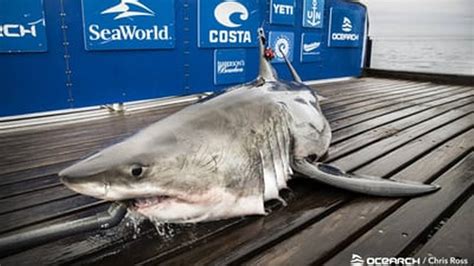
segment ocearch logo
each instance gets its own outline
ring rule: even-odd
[[[228,30],[218,30],[214,29],[209,31],[209,43],[251,43],[251,32],[247,30],[236,30],[234,29],[242,26],[242,24],[231,20],[235,17],[234,14],[240,14],[239,18],[242,21],[247,21],[249,18],[249,12],[247,8],[242,4],[238,2],[232,1],[226,1],[228,2],[223,2],[217,5],[214,10],[214,16],[217,22],[223,26],[227,28],[233,28]]]
[[[352,258],[350,262],[351,264],[351,266],[364,266],[364,261],[360,255],[356,254],[352,254]]]
[[[40,19],[40,20],[33,22],[26,24],[28,25],[17,24],[11,23],[13,24],[6,24],[0,25],[0,37],[13,38],[22,38],[26,36],[30,36],[36,39],[37,35],[36,25],[40,23],[44,23],[44,19]]]
[[[345,17],[343,18],[342,31],[347,32],[353,31],[352,30],[352,24],[351,20],[347,17]]]
[[[118,13],[118,15],[113,19],[115,20],[132,17],[139,16],[153,16],[156,14],[152,10],[143,4],[138,1],[140,0],[121,0],[120,4],[117,5],[109,8],[101,12],[101,14],[111,14]],[[141,11],[131,11],[131,9],[141,9]]]
[[[364,266],[364,264],[371,265],[394,265],[392,264],[399,265],[420,265],[422,262],[421,258],[405,257],[407,258],[399,257],[368,257],[364,260],[360,255],[356,254],[352,254],[352,257],[350,262],[352,266]]]
[[[359,39],[359,34],[351,33],[349,33],[353,30],[352,21],[347,17],[343,17],[341,28],[343,32],[336,32],[331,34],[331,38],[332,40],[343,41],[358,41]]]

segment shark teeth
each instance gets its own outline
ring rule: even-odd
[[[159,204],[166,200],[171,198],[170,196],[166,196],[162,195],[164,196],[156,196],[152,197],[142,198],[135,199],[134,204],[135,207],[140,208],[144,208]]]

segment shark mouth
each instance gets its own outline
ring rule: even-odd
[[[178,202],[189,203],[189,201],[174,196],[166,195],[159,195],[155,196],[141,198],[137,198],[132,200],[132,206],[133,206],[135,210],[142,210],[150,208],[156,207],[163,204],[173,202]]]
[[[144,209],[158,205],[162,203],[170,200],[174,198],[173,197],[164,195],[159,195],[161,196],[157,196],[142,198],[138,198],[133,200],[133,207],[135,207],[137,209]]]

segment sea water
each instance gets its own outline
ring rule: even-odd
[[[373,43],[371,68],[421,72],[455,74],[474,75],[474,39],[458,37],[456,38],[449,38],[425,37],[421,38],[411,37],[396,37],[392,38],[374,38]]]
[[[374,68],[434,73],[461,74],[474,75],[474,4],[472,0],[367,0],[370,24],[368,33],[373,40],[373,45],[371,65]]]

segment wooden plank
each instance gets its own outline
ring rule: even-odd
[[[329,103],[349,99],[354,96],[370,95],[371,93],[375,93],[391,91],[396,89],[400,87],[404,87],[409,86],[416,84],[420,84],[421,83],[409,82],[405,83],[401,83],[395,82],[397,83],[392,83],[381,85],[374,86],[372,83],[370,87],[360,87],[360,86],[353,88],[347,88],[341,89],[337,88],[331,87],[331,90],[326,90],[322,92],[326,98],[325,103]],[[314,87],[315,90],[319,91],[319,87]]]
[[[471,153],[455,166],[436,180],[434,183],[441,185],[442,189],[436,193],[427,196],[414,199],[409,201],[366,233],[353,242],[329,261],[325,262],[326,265],[339,265],[350,260],[353,252],[361,256],[382,257],[398,256],[424,234],[429,232],[430,226],[434,225],[438,219],[453,203],[467,192],[474,182],[472,178],[474,174],[474,153]]]
[[[342,95],[355,92],[374,89],[386,87],[399,86],[406,84],[413,84],[417,82],[408,81],[375,79],[357,79],[343,82],[338,82],[323,84],[317,84],[309,86],[316,90],[324,95],[330,96],[337,95]]]
[[[349,244],[363,232],[369,229],[387,214],[392,212],[406,200],[402,199],[361,197],[357,198],[318,222],[278,244],[248,260],[248,264],[277,265],[281,263],[299,265],[314,263],[322,264],[325,260],[338,252],[340,248]],[[425,182],[443,172],[458,158],[464,156],[471,148],[465,144],[474,142],[474,130],[471,130],[439,146],[434,150],[411,164],[390,178]],[[383,176],[397,170],[398,166],[394,164],[385,164],[375,161],[362,168],[357,172],[374,175]],[[389,161],[405,153],[402,149],[399,154],[383,157],[382,160]],[[438,164],[431,164],[434,160]],[[417,157],[413,154],[412,159]],[[430,141],[423,141],[424,144]],[[407,158],[409,162],[411,158]]]
[[[466,100],[456,101],[451,104],[445,106],[427,110],[423,112],[413,115],[404,118],[390,123],[385,124],[379,123],[383,126],[377,126],[377,124],[368,124],[364,123],[361,127],[367,127],[368,131],[364,132],[364,134],[359,134],[343,141],[332,145],[327,160],[332,161],[360,148],[388,137],[396,134],[411,127],[427,122],[432,119],[437,119],[438,116],[445,114],[454,110],[459,110],[462,112],[474,111],[474,103],[469,99]]]
[[[419,97],[419,95],[424,94],[435,94],[444,91],[448,90],[452,90],[453,88],[446,86],[437,86],[435,87],[427,85],[424,87],[421,86],[416,89],[409,92],[391,94],[387,92],[383,94],[376,97],[367,97],[360,99],[354,100],[352,104],[352,108],[360,108],[369,106],[377,103],[381,103],[389,101],[399,100],[401,98]],[[325,106],[325,112],[328,114],[337,114],[345,111],[345,103],[334,103],[333,106]]]
[[[360,103],[369,101],[375,102],[379,99],[384,98],[396,98],[403,94],[404,95],[414,95],[412,94],[427,92],[437,88],[443,88],[443,86],[433,86],[429,84],[410,84],[412,85],[399,86],[395,88],[388,90],[383,90],[379,92],[367,92],[363,94],[355,95],[346,99],[333,99],[330,101],[324,101],[327,110],[333,110],[340,106],[351,104]]]
[[[380,106],[371,107],[365,110],[356,110],[359,112],[354,112],[347,115],[329,115],[325,116],[330,120],[331,127],[334,132],[368,120],[373,118],[411,107],[418,105],[430,105],[430,102],[452,96],[472,91],[472,89],[466,88],[461,88],[453,91],[449,90],[443,93],[435,94],[431,96],[422,95],[413,99],[401,101],[394,103],[388,103],[384,106],[380,107]]]
[[[0,234],[6,233],[32,224],[55,218],[74,212],[80,209],[87,208],[101,203],[102,202],[90,197],[82,196],[72,196],[66,199],[51,202],[14,212],[0,215]]]
[[[43,178],[35,179],[19,183],[12,184],[3,186],[0,186],[0,199],[5,199],[11,197],[44,189],[59,185],[58,178],[56,175],[50,175]]]
[[[335,144],[351,137],[362,133],[374,128],[382,126],[394,121],[396,121],[425,113],[430,110],[445,110],[451,106],[461,106],[465,104],[474,102],[474,91],[472,92],[467,92],[454,95],[449,97],[445,97],[431,101],[429,105],[426,104],[422,105],[417,105],[382,115],[351,126],[345,127],[342,129],[333,131],[333,136],[331,144]]]
[[[62,169],[63,169],[74,162],[72,161],[67,161],[63,162],[53,162],[50,164],[45,166],[27,169],[22,170],[17,172],[12,172],[7,174],[3,174],[0,179],[0,188],[7,185],[17,184],[20,182],[25,182],[25,181],[43,178],[51,178],[49,177],[54,176]]]
[[[427,121],[392,135],[390,137],[377,142],[371,145],[358,150],[345,157],[336,160],[332,162],[343,169],[352,170],[361,165],[361,162],[369,162],[374,160],[382,154],[388,153],[410,142],[414,139],[424,135],[435,138],[433,139],[441,138],[441,139],[447,136],[452,136],[472,127],[472,122],[474,118],[474,114],[470,113],[466,114],[462,108],[457,112],[453,111],[436,117]]]
[[[441,88],[437,90],[425,92],[415,93],[408,95],[406,94],[401,97],[389,97],[372,101],[369,101],[356,104],[350,107],[350,110],[354,113],[358,114],[365,113],[375,110],[395,105],[409,101],[421,99],[425,97],[432,96],[440,95],[442,93],[447,93],[450,95],[457,90],[467,89],[463,87],[455,88],[446,87],[448,88]],[[348,108],[346,107],[340,107],[333,110],[324,110],[325,114],[333,119],[341,119],[345,118],[354,115],[346,112]]]
[[[59,186],[55,187],[52,187],[12,197],[5,199],[0,200],[0,215],[11,212],[35,206],[62,199],[68,198],[78,194],[63,186]]]
[[[62,121],[63,116],[58,116],[56,117],[60,122],[55,123],[43,124],[36,126],[32,125],[12,130],[4,130],[0,131],[2,138],[12,138],[23,137],[21,138],[33,137],[40,132],[46,132],[50,133],[59,132],[67,125],[69,129],[78,126],[83,125],[81,128],[85,129],[84,125],[96,126],[102,123],[106,125],[110,122],[122,121],[126,118],[130,117],[134,117],[139,120],[143,119],[143,117],[153,117],[152,113],[158,114],[161,112],[169,112],[173,110],[179,110],[193,102],[180,102],[161,106],[152,106],[146,109],[135,110],[123,113],[108,113],[105,115],[93,115],[92,118],[88,116],[84,118],[82,117],[73,116],[72,119],[66,121]]]
[[[430,258],[428,257],[444,258],[448,259],[449,263],[454,264],[451,258],[458,258],[463,260],[467,259],[469,261],[465,265],[472,264],[474,261],[474,249],[473,244],[474,236],[472,228],[474,228],[474,197],[471,196],[454,214],[428,241],[424,246],[413,255],[409,255],[418,258]]]

